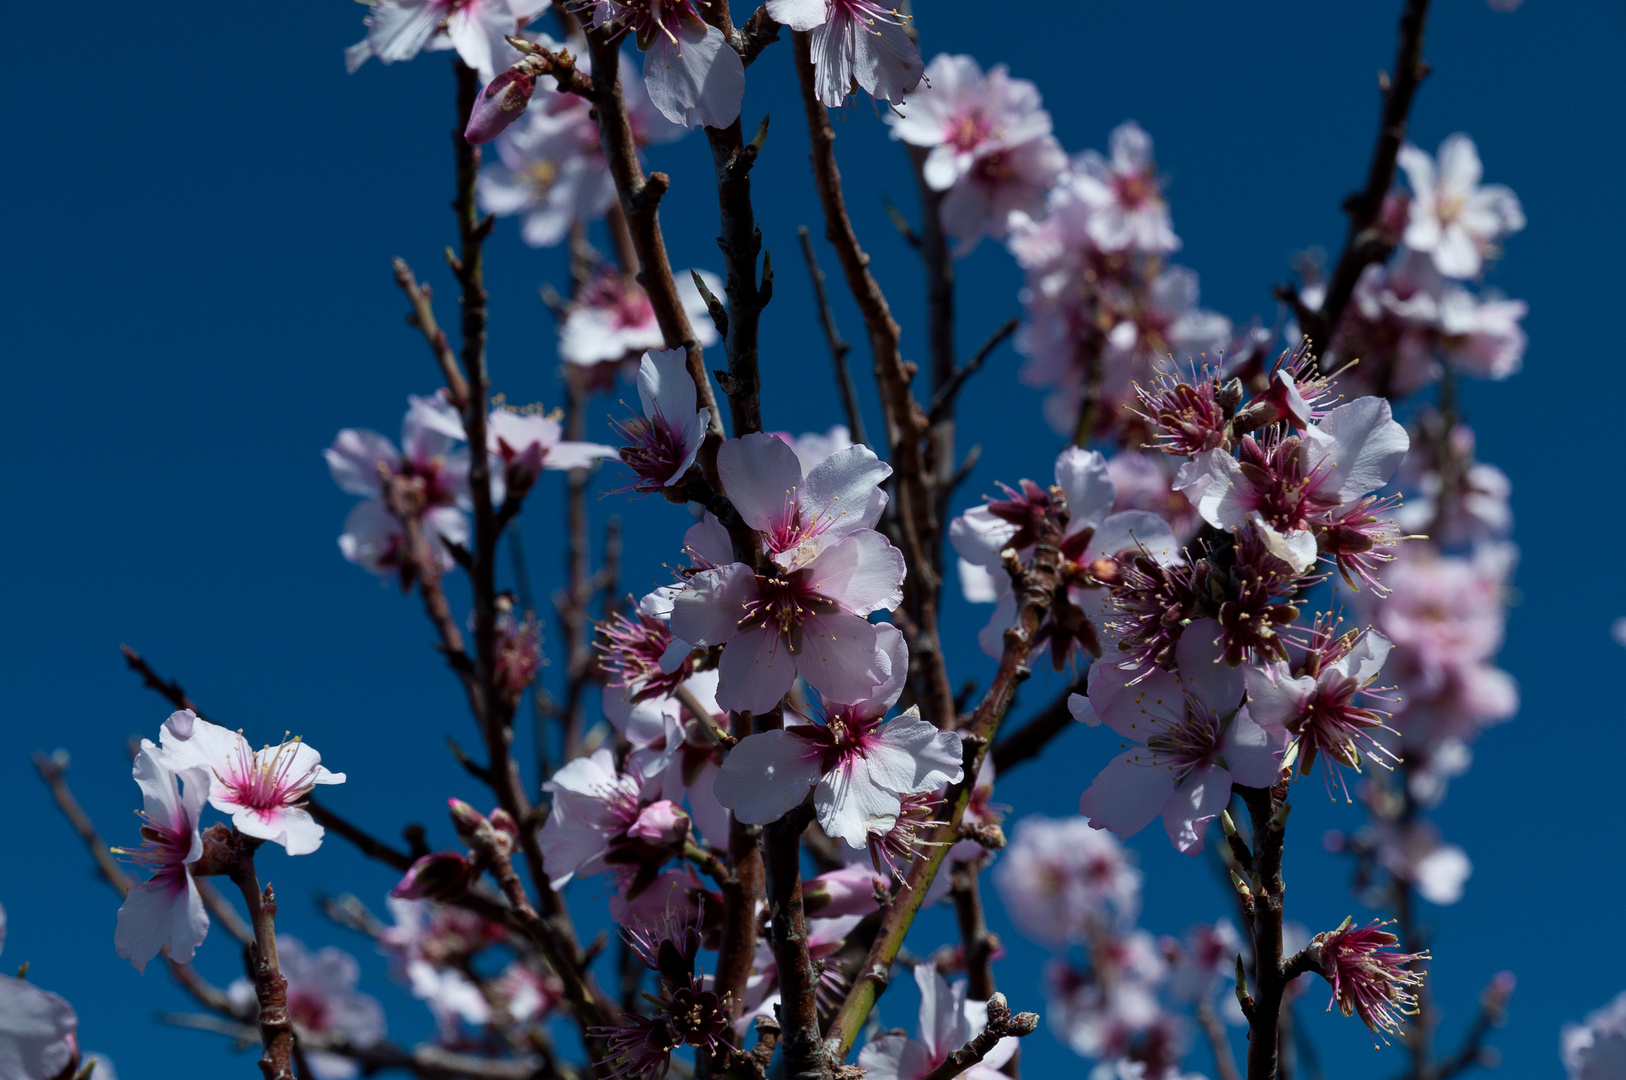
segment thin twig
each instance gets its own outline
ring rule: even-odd
[[[1039,1016],[1031,1011],[1012,1015],[1004,995],[995,992],[988,1001],[988,1020],[985,1029],[961,1047],[951,1052],[943,1062],[924,1075],[920,1080],[950,1080],[982,1061],[1003,1038],[1021,1038],[1031,1034],[1038,1028]]]
[[[408,298],[413,310],[407,322],[418,328],[428,343],[442,372],[452,404],[461,410],[468,397],[468,387],[457,358],[448,341],[446,333],[439,325],[433,312],[430,289],[427,284],[420,283],[407,263],[398,257],[393,260],[394,276],[398,286]]]
[[[1223,1023],[1215,1012],[1211,1001],[1204,997],[1197,1002],[1196,1017],[1208,1043],[1213,1057],[1218,1080],[1241,1080],[1236,1061]]]
[[[1017,330],[1021,322],[1020,318],[1011,317],[989,336],[965,365],[954,370],[947,380],[934,393],[928,416],[935,421],[940,416],[949,414],[958,395],[969,378],[978,372],[992,353]]]
[[[855,386],[846,360],[852,346],[842,336],[836,324],[826,289],[826,277],[818,264],[807,227],[799,226],[798,235],[808,269],[821,325],[831,357],[836,381],[848,422],[850,436],[856,444],[868,445]]]
[[[1383,101],[1379,129],[1364,188],[1344,202],[1349,222],[1344,248],[1328,280],[1326,297],[1319,309],[1307,309],[1291,296],[1303,331],[1314,353],[1321,355],[1334,334],[1365,266],[1387,259],[1394,245],[1382,236],[1378,227],[1383,205],[1394,180],[1398,152],[1404,143],[1409,113],[1415,93],[1430,69],[1421,57],[1429,0],[1407,0],[1399,24],[1399,39],[1393,76],[1382,79]]]
[[[1082,680],[1063,691],[1038,714],[997,742],[992,751],[996,775],[1002,776],[1010,769],[1041,754],[1049,742],[1072,725],[1073,720],[1068,703],[1071,695],[1085,693],[1086,683]]]

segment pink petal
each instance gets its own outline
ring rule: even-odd
[[[1088,817],[1092,826],[1111,830],[1122,839],[1138,832],[1159,815],[1175,793],[1176,783],[1172,770],[1153,764],[1153,756],[1141,749],[1133,749],[1117,756],[1098,775],[1080,799],[1080,812]]]
[[[732,810],[737,820],[747,824],[767,824],[777,820],[803,801],[820,776],[820,755],[811,744],[782,730],[772,730],[749,735],[730,750],[713,782],[712,790],[718,802]]]

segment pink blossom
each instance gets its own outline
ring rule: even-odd
[[[282,845],[289,855],[309,854],[320,848],[324,830],[300,804],[316,785],[343,784],[346,774],[329,772],[321,763],[321,755],[297,737],[254,752],[245,736],[197,717],[190,709],[174,712],[162,726],[159,760],[166,768],[185,775],[185,770],[200,769],[214,779],[208,788],[208,801],[216,810],[231,815],[233,825],[240,833]]]
[[[1169,209],[1152,153],[1151,137],[1132,120],[1114,129],[1109,138],[1111,159],[1089,149],[1075,159],[1069,182],[1090,208],[1088,229],[1092,239],[1105,251],[1133,250],[1150,253],[1170,253],[1182,246],[1172,229]]]
[[[643,598],[632,615],[618,613],[613,620],[598,627],[601,664],[608,677],[607,686],[623,692],[606,695],[607,711],[610,700],[631,704],[651,698],[665,698],[694,673],[689,644],[674,639],[669,627],[672,587],[664,587]]]
[[[457,1037],[459,1020],[478,1025],[489,1023],[491,1012],[488,1001],[457,965],[465,964],[474,954],[505,938],[506,931],[461,909],[431,904],[425,901],[391,897],[385,903],[395,922],[380,932],[380,949],[391,958],[393,974],[406,982],[413,996],[426,1002],[445,1038]]]
[[[1473,278],[1481,272],[1484,260],[1497,254],[1496,241],[1525,227],[1525,217],[1518,199],[1510,189],[1500,184],[1480,185],[1483,170],[1476,146],[1466,134],[1458,133],[1448,136],[1440,146],[1437,161],[1411,143],[1401,148],[1397,160],[1414,192],[1403,242],[1412,250],[1428,253],[1441,274],[1458,279]]]
[[[384,64],[413,59],[424,48],[434,51],[455,48],[463,62],[476,70],[483,80],[490,80],[498,67],[505,67],[520,55],[505,39],[537,16],[547,5],[545,0],[368,0],[370,11],[365,21],[369,31],[363,40],[345,51],[346,69],[353,73],[368,59],[376,56]]]
[[[1329,780],[1337,772],[1340,786],[1344,783],[1339,765],[1358,770],[1367,757],[1388,768],[1395,758],[1375,737],[1377,732],[1394,732],[1383,723],[1388,710],[1373,707],[1370,687],[1380,674],[1393,645],[1377,631],[1337,633],[1334,625],[1317,623],[1300,664],[1291,667],[1280,661],[1245,669],[1250,714],[1260,723],[1283,727],[1292,736],[1302,774],[1308,774],[1320,754]]]
[[[921,998],[916,1037],[911,1039],[901,1032],[889,1032],[873,1038],[858,1055],[858,1064],[871,1080],[920,1080],[987,1027],[988,1002],[968,1001],[966,981],[948,984],[933,963],[919,963],[913,970]],[[1003,1075],[1000,1068],[1015,1054],[1019,1041],[1013,1037],[1001,1038],[982,1060],[959,1074],[972,1080],[996,1080]]]
[[[834,918],[855,915],[867,915],[878,909],[877,896],[886,894],[888,887],[887,881],[868,867],[855,864],[812,877],[803,882],[804,909],[809,917]]]
[[[1198,275],[1187,267],[1174,265],[1159,273],[1147,286],[1145,303],[1137,307],[1129,318],[1113,327],[1107,337],[1109,357],[1122,361],[1132,357],[1151,364],[1170,357],[1179,362],[1221,352],[1233,336],[1230,321],[1220,314],[1198,307],[1199,292]]]
[[[877,610],[891,610],[901,603],[904,559],[879,533],[863,528],[830,542],[799,567],[771,576],[758,576],[746,564],[734,563],[695,574],[674,601],[671,625],[675,637],[698,646],[722,645],[718,702],[730,710],[761,712],[769,711],[788,692],[798,674],[830,701],[861,701],[890,674],[878,645],[879,629],[863,617]],[[805,526],[805,519],[787,514],[783,519]],[[781,496],[788,505],[795,492],[783,491]],[[790,453],[777,439],[763,438]]]
[[[509,493],[519,497],[532,486],[543,470],[567,471],[590,468],[602,461],[619,457],[615,448],[599,444],[562,440],[563,428],[556,417],[542,412],[539,405],[519,410],[508,406],[497,406],[489,415],[487,423],[488,451],[503,463],[504,484]],[[502,494],[500,489],[492,493],[495,501]]]
[[[114,849],[152,872],[148,880],[133,886],[119,912],[115,936],[115,952],[131,961],[139,972],[167,943],[171,960],[188,964],[207,933],[210,921],[188,867],[204,853],[199,829],[200,813],[211,791],[210,773],[201,767],[174,772],[161,763],[157,746],[144,739],[133,766],[133,776],[144,796],[142,846],[136,850]]]
[[[688,369],[686,347],[671,350],[646,352],[639,365],[638,387],[644,418],[630,418],[617,426],[627,443],[620,456],[637,477],[632,488],[644,492],[656,492],[680,482],[693,464],[707,433],[711,409],[697,406],[696,384]]]
[[[21,978],[0,975],[0,1077],[11,1080],[52,1080],[72,1073],[78,1062],[78,1047],[76,1039],[77,1017],[71,1005],[58,995],[41,989]],[[0,948],[4,945],[6,930],[5,908],[0,907]]]
[[[603,747],[590,756],[574,759],[556,772],[542,787],[553,795],[551,810],[538,838],[552,887],[561,888],[577,874],[615,873],[630,898],[646,889],[666,860],[677,851],[688,834],[688,817],[666,800],[646,801],[641,796],[643,781],[639,775],[618,772],[611,751]]]
[[[1139,677],[1114,664],[1093,664],[1088,677],[1088,697],[1074,694],[1069,703],[1074,716],[1092,727],[1103,722],[1131,744],[1099,774],[1080,800],[1080,809],[1096,828],[1108,828],[1122,838],[1135,834],[1160,814],[1175,849],[1194,855],[1201,853],[1206,825],[1228,805],[1233,782],[1255,788],[1274,785],[1280,771],[1280,759],[1288,733],[1276,724],[1256,722],[1244,704],[1244,673],[1223,663],[1219,623],[1201,618],[1187,627],[1176,646],[1177,672],[1153,669]]]
[[[1405,428],[1392,419],[1390,405],[1384,398],[1364,397],[1330,410],[1320,422],[1306,429],[1302,436],[1266,437],[1262,443],[1246,435],[1238,446],[1239,459],[1223,448],[1203,452],[1182,468],[1176,487],[1185,491],[1209,524],[1235,532],[1251,524],[1261,533],[1271,553],[1302,574],[1314,564],[1317,554],[1317,531],[1345,521],[1338,511],[1359,508],[1359,500],[1388,483],[1410,446]],[[1374,539],[1394,532],[1381,523],[1370,530]]]
[[[1084,817],[1053,819],[1029,814],[1017,822],[1010,842],[994,868],[994,880],[1005,909],[1023,932],[1035,940],[1052,945],[1084,939],[1102,929],[1132,924],[1139,910],[1142,875],[1115,836],[1092,827]]]
[[[1348,917],[1337,930],[1315,936],[1310,947],[1319,951],[1321,971],[1333,989],[1332,1001],[1346,1017],[1357,1014],[1375,1035],[1398,1034],[1406,1016],[1417,1014],[1417,994],[1423,983],[1423,973],[1412,969],[1417,961],[1430,959],[1428,953],[1408,954],[1391,951],[1399,939],[1381,929],[1384,924],[1376,921],[1363,927],[1354,927]]]
[[[1115,580],[1120,559],[1144,554],[1161,566],[1180,561],[1179,545],[1165,520],[1144,510],[1112,511],[1117,496],[1103,455],[1072,446],[1057,456],[1053,478],[1065,495],[1069,516],[1063,540],[1063,578],[1068,584],[1067,605],[1058,605],[1040,631],[1039,648],[1050,648],[1058,669],[1072,658],[1074,641],[1083,649],[1099,656],[1110,594],[1107,583]],[[1029,558],[1038,521],[1049,504],[1049,494],[1031,482],[1024,482],[1020,492],[1008,490],[1009,498],[973,508],[951,522],[948,536],[960,558],[961,580],[968,599],[977,602],[996,601],[996,608],[978,640],[986,653],[1000,656],[1004,630],[1015,622],[1017,604],[1001,561],[1004,549],[1014,549],[1024,562]]]
[[[828,108],[840,107],[852,92],[854,82],[876,100],[898,105],[920,83],[925,69],[916,47],[904,29],[898,11],[885,8],[871,0],[765,0],[769,16],[795,31],[812,31],[811,48],[818,97]]]
[[[713,786],[716,796],[742,823],[763,824],[775,821],[804,800],[811,789],[818,820],[825,832],[857,849],[865,846],[872,831],[887,832],[902,810],[901,796],[929,792],[963,777],[961,742],[954,732],[941,732],[921,719],[914,707],[889,721],[883,718],[902,693],[909,662],[901,633],[887,623],[873,627],[876,651],[885,666],[886,678],[853,705],[825,699],[822,719],[749,735],[729,752]]]
[[[1222,980],[1234,978],[1236,958],[1247,950],[1234,925],[1228,919],[1222,918],[1213,924],[1199,923],[1187,931],[1183,941],[1169,944],[1178,957],[1171,975],[1171,992],[1176,999],[1195,1002],[1208,999]]]
[[[538,85],[526,113],[495,140],[498,161],[481,169],[477,191],[482,209],[498,216],[523,215],[521,238],[532,247],[551,247],[563,241],[575,220],[590,221],[602,216],[616,200],[615,185],[607,169],[590,101],[551,88],[551,79]],[[629,58],[620,56],[621,83],[635,143],[640,147],[675,141],[685,130],[663,117],[650,101],[642,80],[633,73]],[[576,59],[577,68],[590,75],[590,58],[585,53]],[[541,37],[542,44],[557,49],[559,44]]]
[[[886,114],[893,138],[930,149],[923,166],[924,179],[933,190],[947,193],[941,208],[944,227],[955,237],[972,243],[983,234],[1004,236],[1011,211],[1041,214],[1046,193],[1066,166],[1066,157],[1051,132],[1051,119],[1033,82],[1011,78],[1005,65],[996,65],[985,76],[973,57],[939,54],[927,69],[924,87],[912,96],[905,109]]]
[[[365,498],[349,513],[339,543],[344,558],[377,574],[398,574],[404,588],[411,584],[413,571],[404,554],[404,536],[401,525],[384,503],[385,475],[417,484],[424,505],[423,530],[442,573],[456,565],[446,544],[465,544],[468,540],[468,523],[461,509],[469,506],[467,451],[455,448],[463,439],[461,419],[442,394],[412,398],[402,426],[402,451],[385,437],[367,429],[343,429],[324,453],[331,474],[342,491]]]
[[[712,786],[723,756],[717,733],[728,728],[728,714],[716,704],[717,672],[712,670],[689,674],[681,683],[686,695],[709,718],[705,723],[691,714],[689,708],[672,696],[654,695],[635,701],[610,693],[604,696],[605,716],[631,747],[626,759],[627,770],[644,778],[643,797],[667,799],[676,804],[687,802],[692,823],[707,840],[724,847],[729,829],[729,814],[714,797]]]
[[[386,1026],[383,1008],[375,998],[357,991],[360,973],[356,960],[348,953],[330,946],[311,952],[297,939],[278,933],[276,945],[280,969],[287,982],[288,1013],[297,1031],[314,1036],[334,1038],[363,1050],[376,1045],[385,1037]],[[347,1080],[361,1073],[355,1061],[351,1058],[308,1047],[304,1053],[317,1080]],[[228,994],[239,1008],[249,1008],[255,1000],[254,986],[247,978],[238,978],[228,989]]]
[[[833,453],[805,474],[795,451],[780,438],[762,432],[727,441],[718,450],[717,467],[725,492],[744,521],[759,533],[766,551],[777,565],[790,570],[806,564],[831,544],[856,533],[873,530],[888,500],[880,485],[893,470],[866,446],[854,446]]]
[[[1560,1053],[1569,1080],[1617,1080],[1626,1075],[1626,992],[1622,992],[1605,1007],[1588,1014],[1583,1024],[1568,1023],[1563,1026],[1560,1037]]]
[[[1179,543],[1184,544],[1190,541],[1202,524],[1200,516],[1185,495],[1173,488],[1174,473],[1166,464],[1167,456],[1138,450],[1123,450],[1106,459],[1106,467],[1115,492],[1114,513],[1130,510],[1141,510],[1156,514],[1167,522]]]
[[[611,41],[631,31],[638,48],[644,51],[643,80],[652,103],[670,122],[690,128],[702,125],[715,128],[727,127],[738,118],[745,85],[743,62],[720,31],[704,22],[693,0],[590,0],[585,4],[592,27],[608,30]]]
[[[1091,970],[1082,973],[1059,961],[1048,968],[1050,1023],[1067,1045],[1080,1055],[1102,1062],[1091,1074],[1091,1079],[1138,1080],[1149,1075],[1163,1079],[1184,1053],[1185,1034],[1179,1020],[1162,1009],[1155,990],[1167,971],[1148,933],[1136,930],[1123,938],[1108,938],[1091,951]]]
[[[666,341],[646,292],[631,276],[608,264],[600,268],[573,299],[560,329],[559,350],[561,358],[570,364],[584,366],[621,362],[625,358],[660,350]],[[675,274],[678,293],[698,345],[708,348],[718,340],[703,296],[693,282],[692,274],[697,272],[714,296],[724,292],[723,281],[707,271],[690,271]]]

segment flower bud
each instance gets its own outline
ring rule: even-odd
[[[661,800],[645,808],[628,830],[628,837],[643,840],[658,846],[670,846],[680,843],[687,836],[689,829],[689,815],[670,800]]]
[[[469,865],[463,856],[453,853],[433,853],[417,859],[390,893],[392,897],[400,899],[421,899],[450,900],[462,895],[470,883]]]
[[[865,915],[878,910],[877,892],[885,893],[887,883],[867,866],[853,865],[818,876],[803,882],[803,902],[806,915],[824,918],[834,918],[855,915]]]
[[[466,141],[473,145],[483,144],[493,139],[517,119],[526,109],[535,90],[536,78],[533,74],[510,67],[492,79],[477,97],[464,136]]]
[[[447,801],[452,822],[459,838],[466,843],[471,843],[475,832],[483,825],[487,823],[487,819],[468,803],[452,797]]]

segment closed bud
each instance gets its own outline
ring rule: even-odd
[[[526,109],[535,90],[536,76],[516,67],[505,70],[492,79],[477,97],[464,136],[467,142],[475,146],[491,141],[517,119]]]
[[[390,893],[392,897],[400,899],[452,900],[464,894],[470,882],[469,862],[462,856],[454,853],[434,853],[417,859]]]
[[[460,839],[467,843],[471,843],[475,832],[483,825],[487,823],[487,819],[468,803],[455,798],[449,798],[448,806],[453,825]]]

